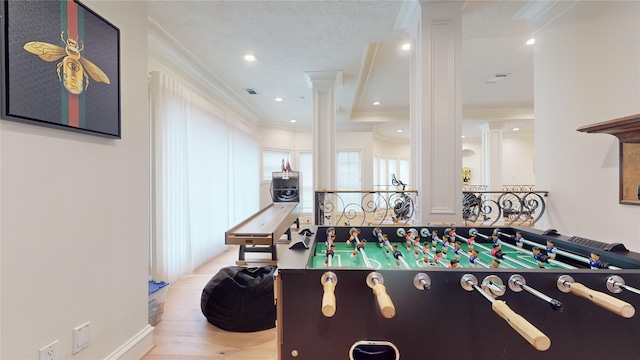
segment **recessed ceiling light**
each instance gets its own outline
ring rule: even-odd
[[[291,119],[290,121],[291,123],[295,123],[298,122],[294,119]]]
[[[516,127],[511,130],[515,131],[519,131],[521,129],[517,127]]]
[[[411,48],[411,44],[409,43],[404,43],[403,45],[402,43],[401,49],[407,51],[405,50],[410,50]]]
[[[372,103],[375,107],[376,106],[380,105],[380,102],[378,101],[376,101]]]
[[[526,43],[527,45],[531,45],[535,44],[535,38],[533,38],[529,39]]]
[[[282,102],[283,100],[284,99],[280,97],[276,97],[274,100],[277,102]]]
[[[257,60],[257,56],[253,54],[245,54],[243,57],[245,61],[252,62],[256,61]]]
[[[460,137],[464,139],[465,137],[465,135],[463,135]]]
[[[397,133],[401,133],[404,131],[401,129],[397,129],[397,131],[396,129]]]

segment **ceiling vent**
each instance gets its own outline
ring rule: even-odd
[[[244,90],[250,95],[256,95],[258,94],[257,90],[256,90],[252,88],[245,88]]]
[[[502,80],[508,76],[509,75],[511,75],[508,73],[498,73],[486,80],[485,83],[496,83]]]

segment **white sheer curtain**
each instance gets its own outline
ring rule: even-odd
[[[154,279],[173,282],[183,277],[225,250],[224,235],[229,228],[257,211],[259,204],[259,147],[257,135],[252,131],[234,124],[239,122],[226,118],[225,112],[172,78],[159,72],[152,72],[150,83],[153,158],[152,187],[153,238],[152,245],[152,275]]]

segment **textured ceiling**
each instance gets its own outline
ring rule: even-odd
[[[402,1],[150,1],[148,5],[150,19],[183,46],[185,52],[207,67],[257,119],[257,124],[306,131],[311,130],[312,118],[311,90],[304,72],[311,71],[343,70],[343,85],[336,90],[337,120],[338,131],[374,131],[379,136],[390,138],[406,137],[408,133],[409,95],[409,54],[399,50],[399,46],[410,38],[408,34],[394,27],[402,6]],[[505,128],[511,128],[510,120],[518,120],[523,133],[533,130],[533,48],[524,44],[531,34],[530,24],[513,16],[528,2],[512,1],[468,1],[463,4],[462,87],[464,130],[467,136],[479,135],[477,124],[492,120],[506,120]],[[499,83],[485,85],[485,80],[497,73],[511,74]],[[245,63],[241,56],[248,52],[256,54],[259,59],[253,63]],[[257,89],[259,95],[247,95],[245,88]],[[381,106],[373,106],[372,101],[381,101]],[[275,102],[274,97],[282,97],[285,101]],[[395,131],[401,128],[406,129],[402,135]]]

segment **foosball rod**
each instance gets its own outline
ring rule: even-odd
[[[390,319],[394,317],[396,313],[396,309],[390,297],[386,292],[386,289],[384,285],[384,280],[381,274],[376,272],[372,272],[367,275],[366,280],[367,285],[372,289],[380,309],[381,314],[386,318]]]
[[[540,351],[545,351],[550,347],[551,343],[550,339],[543,333],[524,318],[509,308],[505,301],[501,300],[497,300],[491,295],[478,286],[478,282],[475,276],[471,274],[466,274],[461,278],[460,283],[463,289],[469,291],[473,291],[474,289],[480,293],[491,302],[493,311],[501,317],[515,330],[536,349]]]
[[[510,244],[506,242],[501,242],[504,246],[516,251],[529,255],[533,257],[534,256],[532,251],[526,249],[520,248],[514,245]],[[560,261],[549,258],[547,261],[551,264],[567,269],[577,269],[577,267],[567,264],[564,263]],[[500,235],[499,229],[495,229],[494,232],[495,235]],[[544,248],[544,246],[541,247]],[[485,235],[480,235],[483,236]]]
[[[335,228],[333,227],[329,227],[326,232],[327,236],[326,245],[326,257],[327,255],[326,263],[328,267],[332,267],[332,261],[334,254],[333,248],[334,244],[335,234]]]
[[[485,268],[490,268],[490,266],[479,259],[475,259],[473,264],[477,264]],[[421,231],[421,235],[424,237],[428,237],[430,233],[428,228],[422,228]],[[436,236],[436,241],[440,242],[442,245],[451,248],[451,246]],[[452,234],[456,237],[466,242],[465,238],[459,235],[455,234]],[[471,256],[469,254],[462,252],[462,255],[466,257],[466,258],[470,260]]]
[[[614,293],[619,293],[624,289],[628,290],[637,294],[640,294],[640,290],[636,288],[626,285],[622,277],[621,277],[617,275],[612,275],[607,279],[606,284],[608,290]]]
[[[335,286],[337,285],[338,279],[335,273],[329,271],[324,273],[321,278],[321,284],[323,285],[322,312],[325,317],[331,317],[335,315],[336,309]]]
[[[359,230],[355,228],[351,228],[350,231],[350,236],[351,234],[350,240],[353,239],[356,243],[356,250],[359,251],[362,256],[364,261],[367,268],[372,268],[372,266],[364,250],[364,246],[360,241],[358,237]]]
[[[534,267],[528,264],[526,264],[520,261],[509,256],[503,254],[501,257],[515,263],[525,268],[529,269],[533,269]],[[489,236],[479,233],[477,229],[473,228],[470,228],[472,229],[469,229],[469,236],[474,236],[472,237],[478,236],[482,237],[485,239],[489,239]],[[486,250],[490,251],[490,250],[479,243],[475,243],[477,244],[474,246],[478,246]],[[501,258],[497,256],[496,256],[496,257]]]
[[[397,261],[402,262],[403,266],[407,269],[410,269],[410,267],[403,257],[401,252],[396,249],[394,249],[392,245],[388,239],[381,231],[378,227],[374,229],[374,233],[378,238],[380,244],[380,242],[388,249],[387,252],[391,251],[393,256]]]
[[[563,304],[559,301],[550,297],[543,293],[527,285],[525,280],[523,276],[518,274],[514,274],[509,278],[508,283],[510,289],[515,292],[519,292],[525,290],[531,294],[547,302],[555,312],[563,312]]]
[[[589,258],[559,249],[554,250],[558,254],[589,265]],[[526,239],[522,239],[523,243],[536,247],[543,249],[547,248],[543,245]],[[508,234],[498,231],[500,229],[495,229],[494,231],[496,234],[504,236],[509,238],[513,238],[513,235]],[[621,270],[621,268],[611,265],[606,268],[613,270]]]
[[[560,291],[567,293],[569,292],[587,299],[591,301],[597,305],[625,318],[630,318],[634,316],[635,312],[635,308],[630,304],[607,294],[591,289],[580,283],[574,282],[574,279],[569,275],[561,275],[557,280],[557,286]]]

